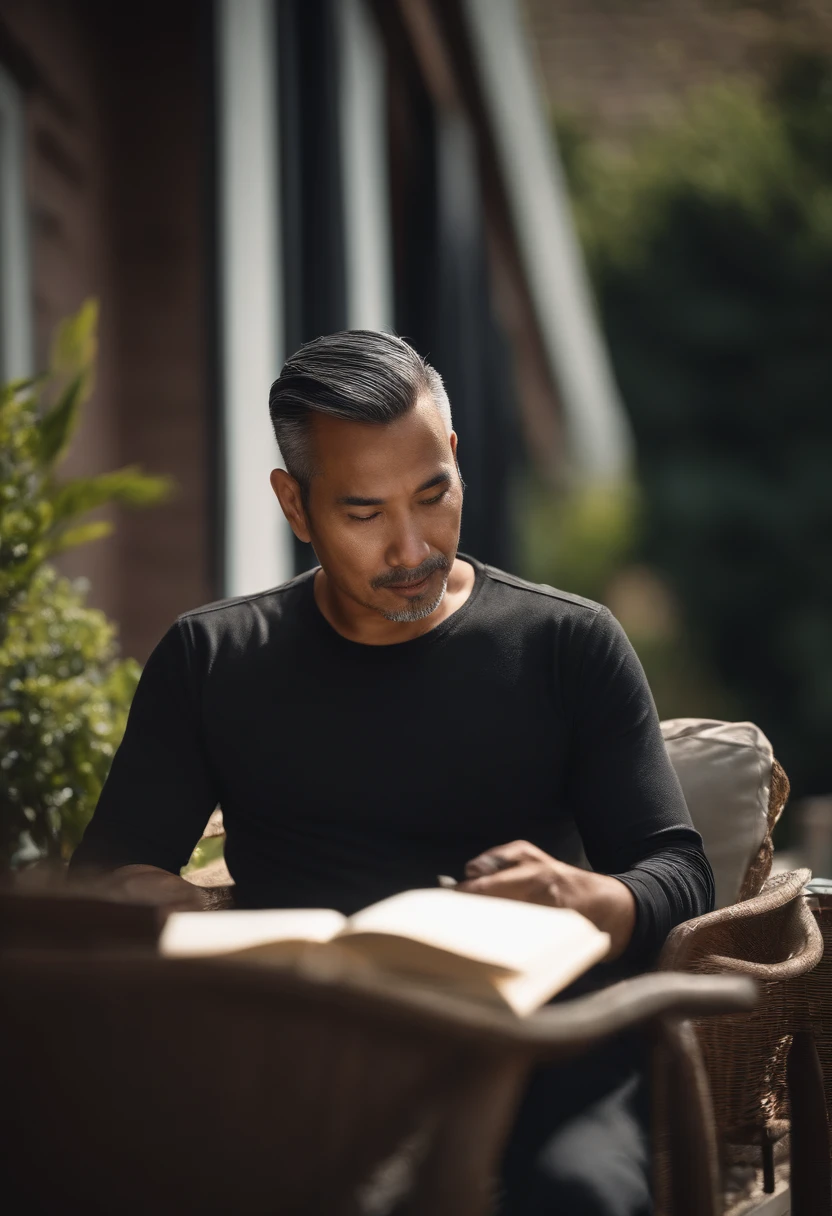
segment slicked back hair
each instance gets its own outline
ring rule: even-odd
[[[315,412],[350,421],[386,425],[405,415],[421,395],[431,396],[450,435],[452,428],[450,404],[440,374],[404,340],[388,333],[364,330],[350,330],[320,337],[305,344],[286,361],[277,380],[270,386],[269,407],[274,433],[288,472],[300,485],[304,505],[308,507],[309,485],[315,473],[310,421]]]

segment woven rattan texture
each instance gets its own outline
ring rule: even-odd
[[[758,895],[770,874],[773,860],[773,850],[772,833],[788,799],[790,788],[788,777],[778,761],[774,758],[771,771],[768,813],[767,834],[756,856],[749,867],[741,888],[739,899],[744,900]]]
[[[660,968],[709,974],[729,973],[754,976],[761,985],[760,1002],[752,1012],[696,1021],[697,1036],[711,1090],[715,1128],[724,1167],[732,1161],[729,1145],[755,1145],[780,1137],[787,1129],[786,1059],[794,1030],[805,1026],[808,1017],[803,976],[819,962],[821,944],[803,890],[811,872],[800,870],[770,877],[758,896],[678,926],[669,937],[660,961]],[[666,1091],[660,1069],[654,1079],[656,1110],[654,1126],[654,1175],[657,1214],[668,1216],[669,1161],[665,1125],[667,1108],[675,1097]]]
[[[785,1084],[785,1065],[792,1032],[807,1022],[802,973],[816,965],[816,955],[807,952],[806,902],[802,892],[804,871],[772,877],[754,901],[754,915],[732,917],[704,926],[687,940],[683,969],[701,973],[730,972],[755,976],[763,982],[759,1006],[752,1013],[703,1021],[696,1027],[711,1086],[715,1120],[719,1134],[735,1143],[759,1143],[771,1122],[789,1118]]]
[[[785,1061],[794,1027],[805,1022],[805,999],[800,978],[818,961],[807,947],[807,908],[803,888],[809,872],[799,871],[769,877],[773,853],[771,834],[783,810],[789,793],[789,781],[781,765],[774,759],[771,773],[767,836],[746,875],[738,904],[687,923],[671,934],[662,956],[661,967],[712,974],[724,971],[755,976],[762,984],[761,1002],[753,1013],[708,1020],[696,1026],[711,1086],[718,1134],[737,1143],[759,1142],[767,1126],[788,1117],[785,1087]]]
[[[814,969],[789,986],[784,996],[784,1015],[795,1023],[811,1029],[817,1048],[822,1070],[828,1117],[830,1124],[830,1137],[832,1141],[832,895],[814,896],[812,902],[817,904],[813,911],[822,934],[824,945],[823,957]]]
[[[809,1019],[818,1027],[832,984],[832,973],[823,972],[813,997],[808,994],[815,984],[821,948],[809,922],[813,919],[803,891],[811,872],[799,870],[770,877],[773,857],[772,833],[789,797],[789,781],[776,759],[772,766],[766,839],[749,867],[736,904],[678,926],[669,937],[659,963],[659,968],[704,973],[750,974],[761,983],[761,1000],[753,1012],[696,1022],[696,1030],[711,1089],[716,1130],[724,1167],[730,1167],[738,1145],[755,1145],[782,1136],[787,1126],[786,1060],[794,1030],[805,1027]],[[656,1108],[654,1144],[654,1174],[657,1214],[665,1216],[668,1210],[669,1169],[664,1112],[672,1099],[658,1074],[654,1079]],[[832,1025],[828,1025],[827,1051],[822,1056],[828,1096],[832,1094]],[[832,908],[825,929],[832,934]]]

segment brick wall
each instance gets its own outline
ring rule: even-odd
[[[178,486],[174,501],[148,512],[125,514],[119,524],[119,615],[130,651],[142,659],[177,614],[216,597],[213,575],[212,478],[210,445],[213,387],[209,377],[212,301],[210,280],[211,134],[208,121],[207,70],[201,51],[202,21],[210,16],[210,7],[199,0],[144,0],[139,6],[100,4],[98,15],[100,92],[108,107],[104,155],[108,167],[106,197],[112,270],[116,282],[112,348],[118,371],[117,400],[113,403],[122,462],[139,461],[148,471],[172,474]]]
[[[175,500],[162,508],[122,515],[115,538],[66,556],[64,569],[91,578],[91,600],[120,622],[124,650],[142,660],[177,613],[213,598],[210,432],[212,392],[208,377],[211,298],[208,273],[209,143],[202,25],[208,6],[189,0],[126,6],[74,0],[0,0],[0,16],[7,44],[26,66],[27,189],[31,239],[36,356],[42,367],[55,324],[91,294],[101,300],[100,353],[96,389],[65,469],[72,474],[100,471],[139,461],[148,471],[171,473],[179,486]]]
[[[102,133],[93,85],[94,50],[89,36],[67,6],[45,0],[1,0],[0,15],[15,51],[10,70],[19,56],[25,83],[26,190],[31,249],[35,367],[40,371],[46,363],[51,335],[59,319],[76,310],[87,296],[98,296],[104,309],[96,391],[90,401],[65,471],[70,475],[114,467],[119,458],[111,402],[115,386],[111,339],[113,310],[102,193],[103,172]],[[94,588],[93,601],[111,614],[118,611],[117,546],[112,538],[86,549],[63,563],[68,573],[88,575]]]

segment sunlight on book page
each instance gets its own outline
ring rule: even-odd
[[[378,933],[401,936],[494,966],[521,972],[536,968],[542,959],[581,957],[595,949],[609,950],[609,937],[600,931],[585,917],[576,911],[437,888],[403,892],[361,911],[350,918],[340,936],[345,937],[362,933]]]
[[[208,912],[189,912],[171,913],[164,927],[159,942],[159,953],[169,957],[188,957],[218,955],[240,951],[275,942],[328,942],[340,932],[346,922],[344,916],[334,910],[314,909],[290,909],[286,910],[239,910]]]
[[[525,1016],[534,1011],[555,995],[564,989],[593,965],[603,959],[609,950],[610,939],[608,934],[600,932],[594,937],[587,937],[565,955],[558,954],[546,960],[540,959],[533,970],[514,974],[495,974],[492,980],[493,986],[510,1008],[520,1016]]]

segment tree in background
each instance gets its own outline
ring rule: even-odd
[[[107,503],[141,506],[161,501],[171,490],[167,479],[142,475],[135,466],[93,477],[62,481],[56,475],[91,389],[96,347],[97,308],[91,301],[60,327],[54,343],[49,374],[32,381],[14,383],[0,389],[0,869],[36,859],[67,860],[91,815],[125,725],[140,670],[134,660],[119,660],[115,628],[103,613],[85,606],[85,587],[58,575],[49,560],[67,549],[107,535],[113,526],[106,520],[78,520]]]
[[[770,736],[798,794],[828,793],[832,784],[832,511],[832,64],[817,55],[793,54],[765,96],[725,84],[693,98],[679,121],[643,136],[626,156],[582,139],[575,123],[564,124],[561,143],[613,364],[635,431],[643,510],[629,559],[644,564],[665,583],[681,616],[689,652],[717,675],[737,715],[757,721]]]
[[[643,558],[645,503],[635,483],[600,484],[558,492],[538,478],[530,478],[523,487],[522,573],[534,581],[555,585],[607,605],[623,626],[644,667],[661,718],[690,717],[734,718],[738,712],[735,703],[693,646],[684,617],[668,583]]]

